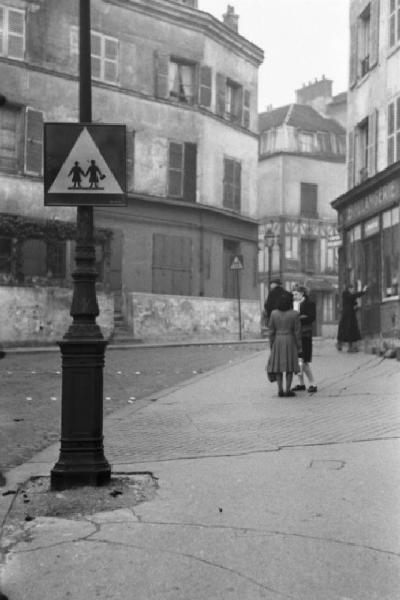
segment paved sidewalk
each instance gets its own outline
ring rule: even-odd
[[[233,365],[197,377],[172,390],[166,390],[140,408],[129,406],[105,418],[105,453],[115,473],[152,472],[160,484],[155,498],[134,507],[73,519],[39,518],[21,525],[11,542],[3,565],[0,589],[11,600],[115,600],[248,600],[289,598],[299,600],[398,600],[400,596],[400,455],[399,362],[364,354],[337,353],[331,342],[317,341],[313,365],[319,388],[318,394],[299,393],[295,398],[278,398],[275,385],[268,383],[263,370],[267,355],[257,354]],[[58,456],[58,443],[35,456],[31,461],[7,473],[8,487],[36,475],[48,475]],[[0,498],[0,519],[5,518],[10,496]]]

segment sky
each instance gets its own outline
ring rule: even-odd
[[[239,33],[264,50],[264,61],[259,70],[259,113],[271,105],[275,108],[295,101],[295,90],[324,75],[333,81],[333,95],[346,91],[348,80],[349,32],[348,20],[349,0],[198,0],[198,8],[210,13],[221,21],[228,4],[232,5],[239,16]]]

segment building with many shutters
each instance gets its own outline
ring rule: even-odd
[[[222,22],[198,9],[196,0],[91,0],[92,104],[93,123],[124,123],[127,127],[127,156],[128,206],[95,208],[96,252],[100,287],[112,292],[118,305],[124,306],[123,295],[138,291],[158,294],[230,298],[236,295],[233,272],[228,268],[235,254],[242,256],[241,291],[244,298],[258,298],[257,263],[257,79],[264,52],[238,33],[238,17],[230,6]],[[78,2],[60,2],[56,0],[0,0],[0,94],[4,97],[0,110],[0,286],[67,286],[71,285],[76,209],[43,207],[42,121],[78,121]]]
[[[338,297],[338,262],[336,245],[333,241],[337,232],[337,216],[330,203],[345,188],[345,130],[341,123],[345,122],[346,108],[346,94],[332,95],[332,81],[323,77],[296,90],[296,103],[269,110],[259,115],[260,142],[259,152],[258,205],[260,224],[260,273],[262,300],[265,296],[269,277],[279,277],[286,288],[291,289],[296,285],[305,285],[311,292],[316,302],[317,312],[315,331],[316,335],[333,335],[336,329]]]
[[[347,191],[332,203],[338,214],[342,245],[340,257],[341,273],[341,286],[351,283],[360,289],[364,285],[368,285],[368,292],[361,300],[360,323],[363,336],[368,342],[382,344],[382,340],[396,344],[400,333],[399,289],[400,263],[399,186],[400,162],[400,2],[396,0],[351,0],[350,7],[351,51],[350,56],[350,77],[348,95],[348,120]]]

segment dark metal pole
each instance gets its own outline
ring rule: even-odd
[[[270,289],[271,280],[272,272],[272,247],[270,246],[268,246],[268,289]]]
[[[61,446],[59,459],[51,472],[51,485],[53,489],[63,489],[75,486],[90,485],[100,485],[107,482],[111,475],[111,468],[104,455],[103,438],[103,371],[106,342],[95,320],[99,313],[95,285],[96,279],[93,213],[93,206],[80,206],[77,210],[77,236],[75,256],[76,268],[72,275],[74,283],[73,299],[70,313],[74,320],[60,343],[62,358],[62,399]],[[80,77],[79,98],[80,122],[90,123],[92,119],[91,78],[90,0],[80,0]]]
[[[241,314],[241,310],[240,291],[240,286],[239,269],[236,269],[237,290],[238,306],[238,312],[239,332],[239,340],[243,339],[242,338]]]

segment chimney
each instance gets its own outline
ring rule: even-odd
[[[229,5],[227,7],[227,11],[223,16],[223,20],[224,24],[232,30],[238,33],[238,25],[239,15],[235,14],[235,10],[233,6]]]
[[[296,90],[296,103],[301,104],[311,104],[318,98],[328,102],[332,97],[332,80],[326,78],[324,74],[319,81],[317,78],[313,82],[309,82],[307,86],[303,84],[302,88]]]

